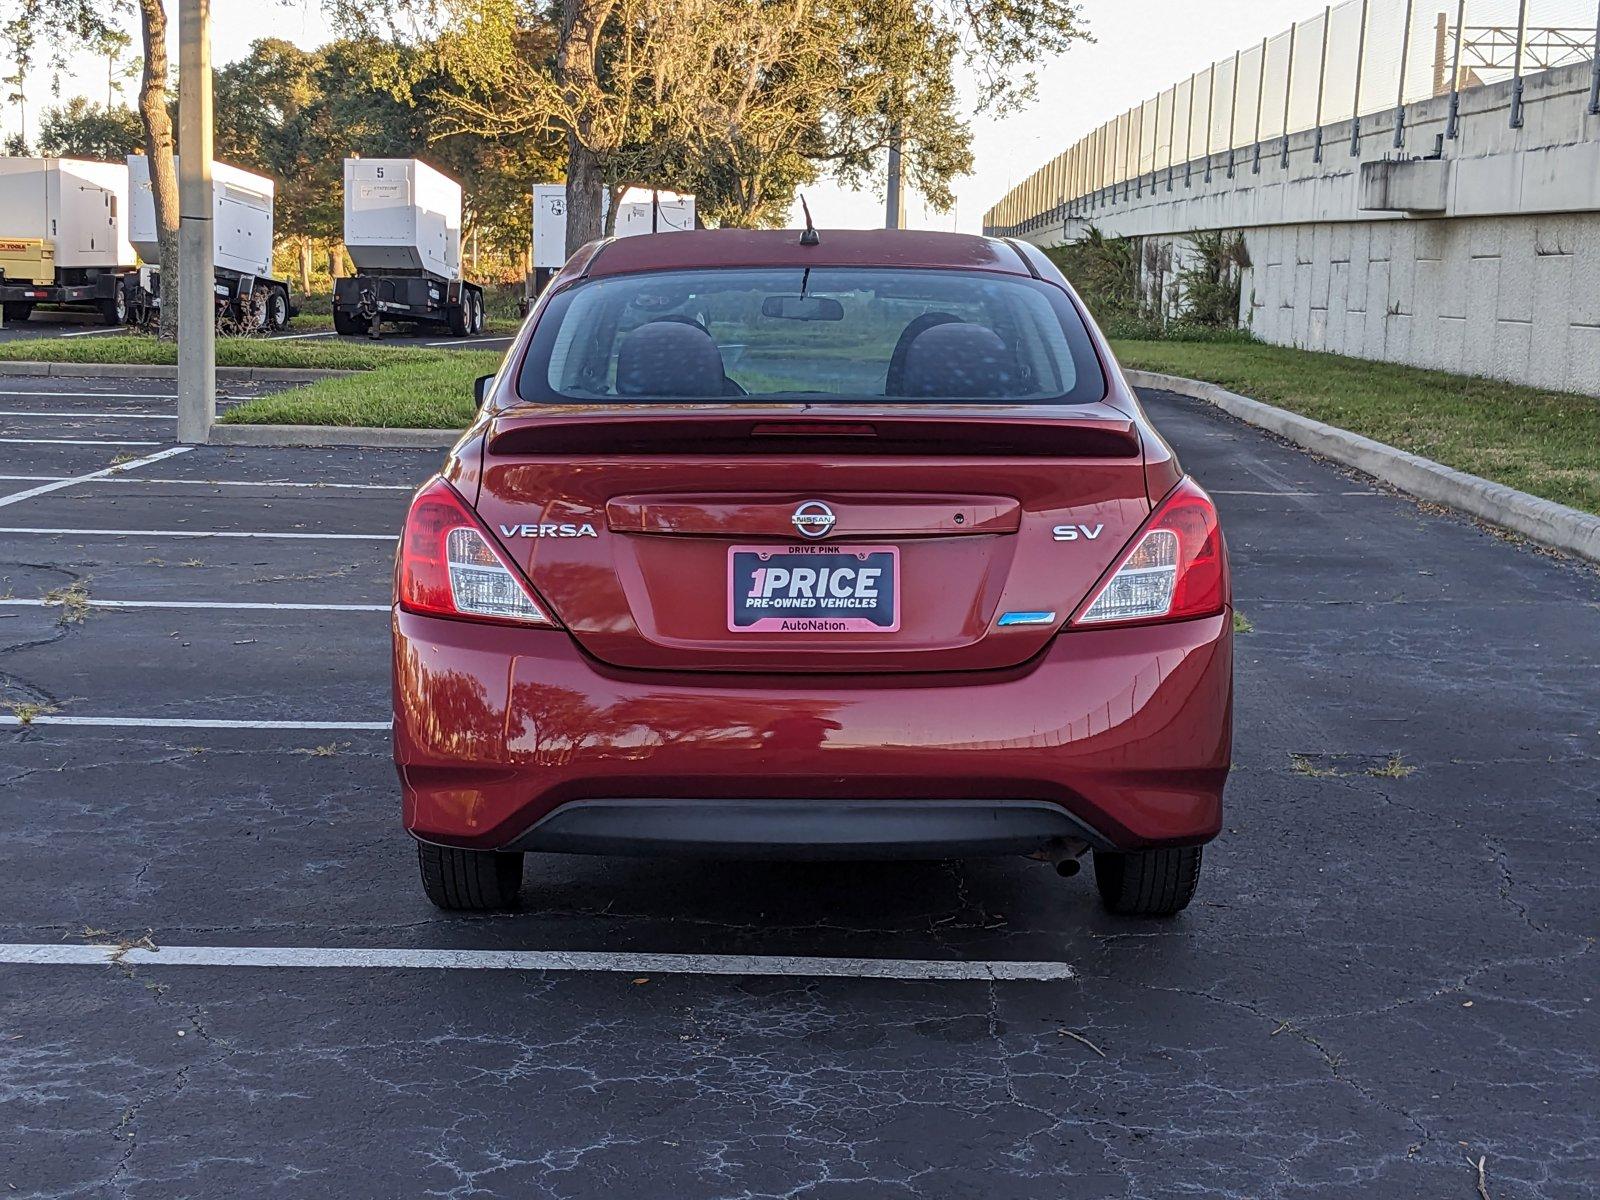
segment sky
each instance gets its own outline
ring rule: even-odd
[[[933,212],[913,193],[907,203],[907,226],[978,232],[983,213],[1015,184],[1097,125],[1219,59],[1320,12],[1321,3],[1307,0],[1082,0],[1081,11],[1095,42],[1081,43],[1039,65],[1037,98],[1027,108],[998,119],[984,115],[971,116],[975,171],[955,184],[956,206],[949,214]],[[241,57],[256,37],[281,36],[310,49],[333,36],[316,0],[298,0],[282,5],[245,0],[214,0],[213,59],[218,66]],[[813,216],[820,227],[872,227],[883,223],[882,195],[848,190],[826,182],[805,189]],[[103,102],[107,90],[105,61],[79,60],[62,80],[62,97],[78,92]],[[31,133],[42,109],[56,102],[47,73],[37,71],[26,86]],[[8,134],[17,128],[18,113],[8,105],[0,124]]]

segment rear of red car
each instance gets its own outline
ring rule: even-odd
[[[1217,833],[1231,737],[1231,620],[1225,547],[1209,498],[1177,469],[1058,274],[1030,248],[957,235],[824,233],[820,246],[798,246],[793,234],[716,232],[631,239],[578,255],[536,309],[446,471],[415,498],[399,554],[394,622],[396,755],[429,895],[450,907],[486,907],[514,899],[524,850],[836,858],[1026,853],[1070,865],[1092,848],[1103,895],[1119,911],[1175,912],[1193,893],[1201,844]]]

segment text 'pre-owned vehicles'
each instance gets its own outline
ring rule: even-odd
[[[393,627],[396,757],[427,896],[447,909],[514,904],[526,851],[793,858],[937,858],[1016,853],[1045,858],[1068,875],[1091,849],[1103,901],[1118,913],[1173,914],[1193,896],[1204,843],[1218,833],[1231,739],[1231,605],[1226,553],[1214,506],[1150,424],[1074,293],[1044,255],[1022,243],[949,233],[684,231],[587,245],[556,276],[494,377],[479,382],[481,410],[440,473],[414,497],[398,552]]]

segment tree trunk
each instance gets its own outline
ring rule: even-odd
[[[179,203],[173,131],[167,100],[169,66],[166,47],[167,19],[163,0],[139,0],[144,55],[138,106],[144,128],[161,263],[161,303],[158,336],[161,340],[176,341],[179,297]]]
[[[618,212],[622,197],[626,191],[626,186],[612,186],[605,189],[605,206],[603,221],[603,235],[607,237],[615,236],[616,224]]]
[[[311,275],[313,255],[311,239],[309,235],[302,235],[299,241],[299,270],[300,288],[302,295],[309,295],[311,290]]]
[[[575,134],[569,134],[568,141],[566,249],[568,257],[583,245],[602,236],[604,185],[600,165],[596,156],[582,145]]]
[[[615,5],[615,0],[561,0],[561,26],[555,74],[576,117],[567,129],[568,163],[566,186],[566,251],[569,256],[584,244],[601,236],[603,219],[602,200],[604,186],[601,168],[587,121],[582,115],[586,108],[584,101],[600,90],[598,67],[601,34],[605,23]]]

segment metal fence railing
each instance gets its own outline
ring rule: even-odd
[[[1201,70],[1105,123],[1029,176],[984,215],[986,230],[1017,233],[1054,221],[1069,201],[1164,169],[1169,185],[1176,168],[1208,170],[1212,155],[1227,152],[1232,163],[1243,150],[1254,166],[1273,151],[1287,156],[1289,135],[1353,119],[1349,152],[1358,153],[1362,118],[1434,96],[1452,96],[1447,136],[1456,136],[1456,100],[1464,89],[1515,79],[1510,115],[1512,126],[1522,125],[1522,80],[1530,74],[1593,59],[1589,111],[1600,114],[1600,0],[1346,0]],[[1396,119],[1394,145],[1404,146],[1404,126]]]

